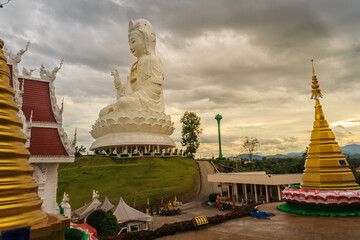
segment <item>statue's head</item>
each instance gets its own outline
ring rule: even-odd
[[[135,56],[139,58],[143,55],[146,55],[155,54],[156,37],[154,29],[149,21],[148,21],[144,19],[137,19],[137,20],[129,22],[129,27],[128,36],[130,49],[134,55]]]

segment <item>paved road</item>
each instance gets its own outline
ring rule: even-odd
[[[198,194],[191,202],[187,203],[182,206],[182,209],[185,210],[195,209],[201,207],[202,209],[207,202],[208,202],[209,194],[219,192],[219,189],[216,183],[214,183],[208,182],[208,174],[212,173],[216,172],[215,171],[211,164],[207,161],[198,161],[198,163],[200,170],[201,180],[199,196]]]
[[[191,239],[202,240],[216,240],[245,239],[253,240],[257,239],[264,240],[270,239],[295,240],[338,240],[359,239],[360,233],[360,217],[319,217],[299,215],[280,211],[276,209],[277,205],[283,203],[271,203],[258,206],[260,211],[271,212],[277,214],[271,220],[257,219],[250,217],[246,217],[230,220],[221,224],[212,226],[205,230],[199,231],[191,231],[161,238],[161,240],[187,240]]]
[[[200,169],[201,179],[200,191],[198,195],[190,202],[182,205],[181,208],[182,211],[181,214],[174,216],[160,216],[154,215],[152,224],[151,229],[155,229],[161,226],[166,223],[170,223],[187,220],[191,220],[193,217],[201,215],[212,216],[221,213],[217,208],[207,206],[208,197],[210,193],[216,193],[220,191],[216,183],[211,183],[207,181],[207,175],[210,173],[214,173],[214,169],[210,163],[206,161],[197,161]]]
[[[306,216],[288,213],[277,210],[276,206],[283,203],[276,203],[264,204],[259,206],[259,210],[277,214],[271,220],[255,219],[251,217],[245,217],[231,220],[224,223],[212,226],[205,230],[199,231],[191,231],[161,238],[161,240],[187,240],[191,239],[202,240],[210,240],[245,239],[253,240],[258,239],[272,239],[319,240],[324,239],[328,240],[359,239],[360,233],[360,217],[320,217]],[[202,178],[202,187],[199,194],[193,201],[183,205],[183,211],[180,215],[167,217],[154,216],[153,230],[159,227],[166,223],[171,223],[186,220],[190,220],[195,216],[203,215],[210,216],[218,214],[225,214],[216,208],[207,206],[206,204],[209,194],[215,192],[219,191],[217,185],[207,182],[207,174],[214,171],[211,165],[207,162],[199,162]]]

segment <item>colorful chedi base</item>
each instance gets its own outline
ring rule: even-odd
[[[306,189],[302,188],[298,185],[294,185],[296,186],[287,187],[282,191],[283,198],[287,203],[278,206],[278,209],[284,211],[293,213],[306,215],[325,216],[360,216],[360,189],[344,190],[332,190]]]
[[[285,188],[282,193],[284,199],[287,203],[277,206],[279,210],[298,214],[322,216],[360,216],[360,186],[355,182],[355,178],[349,167],[348,163],[339,146],[335,139],[335,137],[326,120],[318,97],[322,97],[321,91],[313,67],[312,88],[312,99],[316,100],[315,109],[315,120],[308,152],[308,156],[305,163],[305,169],[303,173],[303,183],[299,186],[294,186]]]

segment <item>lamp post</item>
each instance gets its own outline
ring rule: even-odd
[[[223,117],[219,114],[218,113],[215,117],[216,121],[217,119],[218,127],[218,131],[219,147],[219,158],[220,158],[224,157],[222,156],[221,145],[221,141],[220,126],[220,121],[222,118]]]

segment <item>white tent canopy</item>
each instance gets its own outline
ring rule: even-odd
[[[114,206],[109,200],[107,197],[108,196],[106,196],[103,202],[99,205],[97,209],[99,210],[99,209],[104,211],[106,212],[114,208]]]
[[[112,210],[118,221],[118,223],[123,223],[133,221],[142,221],[144,222],[153,221],[153,220],[152,216],[148,215],[137,210],[127,205],[122,198],[121,196],[120,199],[117,205]]]
[[[99,205],[102,204],[97,200],[99,199],[93,199],[90,203],[74,211],[72,214],[73,217],[79,217],[80,219],[84,218],[87,218],[92,212],[96,210]]]

